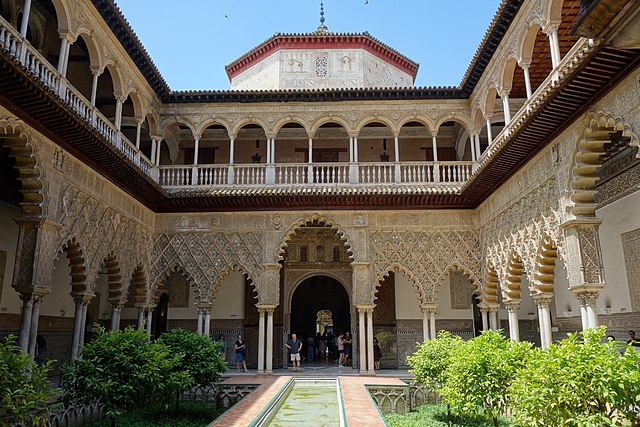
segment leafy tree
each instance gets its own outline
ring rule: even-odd
[[[508,404],[508,388],[515,377],[518,369],[522,367],[531,351],[531,343],[517,343],[507,339],[499,332],[485,331],[480,336],[465,342],[461,346],[454,347],[449,358],[449,364],[446,371],[446,383],[440,392],[446,402],[451,406],[452,412],[464,416],[472,416],[478,413],[493,421],[495,427],[499,426],[498,417],[506,412]]]
[[[50,366],[50,362],[45,365],[34,364],[33,358],[14,343],[15,336],[8,336],[0,345],[0,425],[5,426],[21,423],[27,426],[47,426],[51,423],[49,410],[55,390],[50,387],[47,381],[47,376]]]
[[[514,419],[518,425],[529,426],[579,426],[590,425],[607,426],[636,425],[640,405],[640,353],[617,342],[604,339],[606,333],[604,326],[571,335],[560,343],[552,345],[546,350],[536,349],[511,386],[510,392],[513,400]]]
[[[440,331],[438,335],[437,339],[427,340],[420,344],[416,352],[407,358],[413,374],[417,381],[427,386],[434,391],[439,391],[446,383],[447,378],[446,374],[450,356],[454,349],[464,344],[462,338],[453,335],[447,331]]]
[[[218,349],[218,345],[207,336],[194,332],[181,329],[175,329],[162,335],[158,341],[166,345],[172,354],[181,355],[178,365],[178,369],[187,372],[191,379],[190,384],[185,383],[185,388],[177,391],[176,410],[178,409],[179,403],[180,392],[192,384],[205,386],[215,382],[219,379],[220,373],[226,371],[226,363],[222,358]]]
[[[129,327],[122,331],[112,331],[106,332],[104,328],[98,326],[98,337],[83,347],[82,356],[64,367],[65,383],[65,399],[79,403],[85,403],[98,400],[104,405],[106,415],[111,418],[111,425],[115,426],[117,417],[127,409],[144,406],[153,403],[168,402],[177,390],[187,387],[193,382],[188,373],[180,370],[181,355],[173,355],[164,343],[150,343],[145,332]]]

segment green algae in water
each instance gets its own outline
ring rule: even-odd
[[[272,427],[310,426],[317,427],[327,427],[340,426],[340,419],[338,397],[336,384],[319,384],[300,382],[296,382],[291,391],[282,405],[277,411],[273,419],[268,425]]]

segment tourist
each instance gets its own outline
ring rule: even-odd
[[[237,340],[235,343],[235,359],[237,366],[238,372],[241,372],[240,367],[243,366],[244,372],[248,372],[245,359],[246,357],[246,345],[243,339],[242,334],[237,334]]]
[[[323,335],[320,339],[318,343],[318,352],[319,358],[321,361],[325,361],[326,359],[327,346],[326,341],[326,337]]]
[[[218,350],[220,354],[221,357],[225,363],[226,365],[226,358],[227,354],[228,346],[227,342],[226,342],[224,334],[220,334],[217,342],[218,346]]]
[[[34,361],[35,359],[36,364],[40,365],[44,365],[46,363],[46,359],[47,345],[46,341],[42,335],[37,335],[36,339],[35,354]]]
[[[381,350],[380,345],[376,337],[374,337],[373,342],[373,347],[374,365],[374,369],[376,370],[380,370],[380,361],[382,357],[382,353]]]
[[[346,362],[351,362],[352,354],[352,337],[350,332],[346,332],[344,336],[343,347],[344,345],[344,364],[348,363]]]
[[[315,342],[314,338],[312,334],[311,333],[307,339],[307,360],[310,364],[315,358]]]
[[[335,337],[332,330],[327,334],[326,341],[326,342],[328,349],[329,360],[333,362],[334,361],[336,360],[336,342]]]
[[[636,335],[634,330],[629,330],[628,333],[629,339],[627,340],[627,344],[631,346],[636,347],[636,349],[640,347],[640,340],[638,340],[636,339]]]
[[[284,345],[289,349],[290,357],[293,367],[294,372],[296,371],[300,371],[300,353],[302,346],[302,341],[298,340],[297,335],[292,333],[291,339]]]
[[[344,340],[344,333],[340,332],[336,340],[337,347],[339,356],[338,363],[339,366],[343,366],[345,362]]]

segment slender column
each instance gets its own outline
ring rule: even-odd
[[[532,91],[530,78],[529,69],[530,64],[526,64],[524,63],[520,65],[523,70],[525,86],[526,91],[527,99],[530,99],[532,95]]]
[[[437,338],[436,325],[436,310],[437,309],[433,308],[429,310],[430,322],[430,335],[431,339],[435,339]]]
[[[496,308],[489,308],[488,315],[489,313],[489,323],[490,329],[494,331],[498,330],[498,309]]]
[[[486,119],[487,132],[488,144],[491,145],[493,141],[493,138],[491,124],[491,116],[488,116]]]
[[[144,119],[139,119],[138,121],[137,119],[136,134],[136,138],[135,143],[136,147],[139,151],[140,147],[141,133],[141,126]]]
[[[358,138],[356,137],[353,138],[354,148],[354,162],[356,162],[357,163],[359,158],[358,153]]]
[[[198,165],[199,155],[199,138],[195,138],[194,141],[194,158],[193,163],[194,165]]]
[[[275,165],[275,156],[276,152],[275,150],[276,146],[275,142],[276,142],[275,138],[271,138],[271,163],[274,163]]]
[[[520,340],[519,335],[518,312],[519,306],[519,302],[510,302],[505,304],[508,312],[508,316],[510,337],[511,340],[516,342]]]
[[[122,109],[124,100],[119,96],[117,96],[116,99],[115,123],[115,125],[118,131],[121,131]]]
[[[197,323],[197,332],[198,334],[202,334],[203,330],[204,316],[203,310],[200,308],[198,308]]]
[[[354,162],[354,147],[353,137],[349,137],[349,162],[352,163]]]
[[[308,148],[308,161],[307,178],[307,182],[309,183],[313,183],[314,181],[314,177],[312,161],[313,159],[312,155],[313,151],[313,138],[309,137]]]
[[[423,331],[423,341],[426,341],[430,339],[429,330],[429,311],[427,308],[423,307],[421,309],[422,313]]]
[[[375,370],[373,350],[373,340],[374,336],[373,331],[373,308],[366,309],[367,325],[367,333],[366,337],[367,349],[367,369],[370,375],[375,374]]]
[[[146,328],[148,337],[151,338],[152,323],[153,319],[153,314],[154,308],[150,307],[149,309],[148,307],[147,321]]]
[[[41,300],[43,296],[36,296],[33,300],[33,305],[31,313],[30,331],[29,338],[29,346],[28,353],[33,356],[35,353],[36,339],[38,330],[39,314]]]
[[[367,369],[366,367],[367,363],[366,348],[367,350],[366,341],[365,309],[361,308],[358,308],[358,330],[359,352],[359,369],[361,374],[366,373]]]
[[[82,314],[81,326],[81,330],[80,337],[78,353],[80,351],[84,345],[85,340],[86,328],[86,322],[88,306],[90,301],[88,300],[83,300],[82,305],[82,309],[81,316]]]
[[[266,342],[266,373],[270,375],[273,371],[273,334],[274,330],[273,323],[273,316],[274,308],[270,309],[267,309],[267,319]]]
[[[538,310],[539,324],[540,330],[541,344],[542,348],[547,348],[551,344],[552,338],[552,334],[551,327],[549,306],[550,306],[551,299],[547,297],[540,297],[535,299]]]
[[[399,157],[399,138],[396,134],[396,136],[394,136],[394,155],[395,161],[397,164],[400,160]]]
[[[92,106],[95,106],[96,102],[97,90],[99,76],[103,73],[96,67],[91,67],[92,75],[93,78],[92,83],[91,99],[90,101]]]
[[[500,94],[501,99],[502,97],[503,106],[504,118],[505,122],[505,126],[508,125],[511,120],[510,106],[509,101],[509,93],[503,90]]]
[[[67,34],[60,34],[61,40],[59,53],[59,57],[57,66],[57,70],[64,78],[66,75],[66,70],[68,61],[69,53],[70,42],[67,37]]]
[[[159,165],[161,160],[161,151],[162,139],[158,139],[157,141],[156,148],[156,154],[155,152],[156,157],[155,161],[155,165]]]
[[[211,308],[207,308],[206,310],[205,308],[204,325],[204,332],[203,330],[204,335],[208,337],[210,334],[211,313]]]
[[[30,0],[25,0],[23,10],[23,14],[21,23],[20,28],[20,34],[22,37],[26,37],[28,25],[30,14],[30,10],[32,1]]]
[[[488,309],[486,308],[480,308],[481,315],[482,321],[482,330],[485,331],[489,330],[489,324],[488,313]]]
[[[113,304],[112,307],[111,312],[111,316],[110,329],[116,331],[114,330],[119,330],[119,320],[120,322],[119,316],[122,306],[118,304]]]
[[[577,295],[580,302],[581,308],[581,313],[584,312],[582,321],[583,325],[583,330],[589,328],[594,328],[598,326],[598,322],[597,309],[596,303],[599,293],[597,292],[584,292]]]
[[[22,307],[21,319],[19,337],[19,346],[23,351],[28,352],[29,346],[29,341],[31,326],[31,316],[34,302],[33,298],[31,294],[24,294],[20,293],[20,298],[23,302]]]
[[[437,145],[437,137],[438,136],[434,135],[432,137],[432,146],[433,160],[434,162],[438,162]]]
[[[480,158],[482,153],[481,151],[480,140],[480,136],[479,134],[475,134],[474,139],[475,144],[476,158],[478,159]]]
[[[230,139],[230,152],[229,156],[230,156],[229,162],[232,166],[234,164],[234,160],[235,144],[235,139],[236,138],[232,137]]]
[[[258,357],[257,361],[258,365],[258,373],[264,373],[265,359],[265,310],[261,308],[257,310],[259,311],[258,339]]]
[[[267,138],[266,141],[266,163],[268,164],[272,163],[271,158],[271,148],[270,138]]]
[[[143,327],[144,323],[144,308],[138,308],[137,311],[138,311],[138,315],[137,328],[140,329]]]
[[[156,139],[152,138],[151,152],[151,156],[149,160],[155,165],[156,156],[157,146],[158,145]]]
[[[71,348],[71,360],[76,360],[79,354],[80,345],[82,330],[82,313],[83,299],[76,299],[75,302],[74,323],[73,328]]]
[[[561,56],[559,48],[559,41],[557,32],[559,23],[552,23],[544,30],[548,36],[550,46],[552,63],[552,68],[555,69],[558,65],[561,60]]]
[[[477,161],[478,157],[476,153],[475,143],[473,135],[470,135],[469,137],[469,141],[471,152],[471,157],[473,162]]]

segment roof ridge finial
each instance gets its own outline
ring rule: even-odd
[[[328,28],[324,25],[325,20],[324,13],[323,0],[321,0],[320,3],[320,24],[318,28],[317,27],[317,32],[322,33],[328,32]]]

